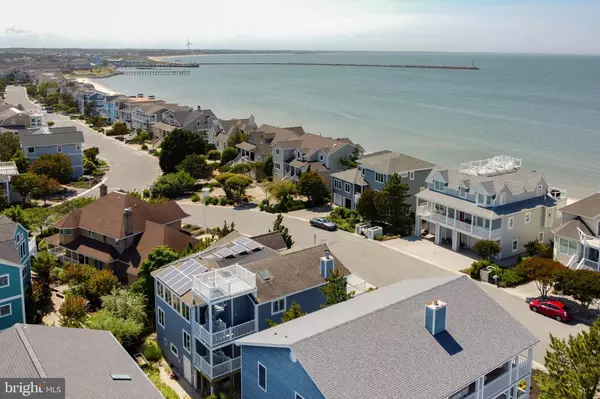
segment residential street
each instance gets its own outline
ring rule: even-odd
[[[128,146],[114,139],[105,136],[89,128],[78,121],[71,120],[67,117],[56,114],[47,114],[47,121],[54,121],[56,126],[67,126],[72,125],[83,131],[85,140],[85,148],[96,147],[100,148],[100,157],[106,160],[111,165],[111,170],[106,178],[106,183],[110,191],[120,188],[127,191],[138,190],[148,188],[160,173],[160,169],[158,165],[158,159],[145,152],[133,150]],[[25,109],[39,108],[39,106],[30,102],[26,95],[25,88],[10,86],[6,88],[6,102],[14,104],[22,104]],[[98,190],[94,190],[87,195],[98,195]]]
[[[310,227],[307,220],[319,214],[304,210],[286,215],[284,223],[295,241],[294,250],[304,248],[317,243],[326,243],[339,259],[356,275],[377,286],[384,286],[401,280],[451,275],[456,273],[457,268],[445,266],[456,254],[436,246],[436,253],[423,253],[418,256],[412,255],[393,243],[379,243],[342,231],[328,232]],[[106,183],[110,189],[139,190],[148,187],[160,173],[157,159],[143,152],[135,150],[115,140],[104,136],[86,127],[80,123],[59,115],[49,114],[48,121],[55,121],[56,126],[77,125],[84,133],[86,147],[97,146],[100,150],[100,156],[108,161],[112,167]],[[480,283],[481,287],[493,298],[537,336],[540,340],[534,351],[534,360],[542,364],[549,340],[549,333],[562,337],[567,337],[569,333],[575,334],[583,328],[582,324],[572,325],[559,323],[554,320],[531,312],[523,298],[507,293],[488,284]],[[221,226],[224,220],[235,223],[238,230],[245,234],[254,235],[268,232],[276,216],[260,212],[256,209],[236,210],[230,207],[211,206],[206,208],[206,221],[209,226]],[[184,201],[181,204],[184,210],[192,216],[183,222],[204,226],[204,206]],[[26,109],[38,107],[28,101],[23,87],[8,87],[6,94],[7,103],[22,104]],[[452,304],[448,304],[449,317],[462,317],[452,313]],[[95,191],[89,195],[98,195]]]

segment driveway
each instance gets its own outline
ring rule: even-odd
[[[410,242],[403,240],[396,240],[385,243],[376,242],[343,231],[329,232],[313,228],[308,223],[308,218],[315,215],[307,211],[298,211],[284,216],[284,225],[289,228],[292,238],[296,241],[292,249],[296,250],[325,242],[336,256],[353,273],[370,283],[379,286],[383,286],[403,280],[453,275],[459,275],[458,269],[463,268],[459,256],[441,248],[435,253],[429,253],[433,245],[428,242]],[[575,334],[585,328],[582,324],[563,324],[549,318],[531,312],[523,298],[488,284],[478,283],[480,287],[540,339],[540,343],[534,348],[534,361],[544,364],[544,356],[549,344],[549,334],[565,338],[570,334]],[[259,212],[256,208],[244,210],[229,207],[207,206],[206,211],[206,221],[209,226],[221,226],[224,220],[235,223],[237,231],[254,236],[271,230],[275,215]],[[190,215],[184,222],[204,226],[204,205],[181,203],[182,208]],[[451,258],[448,252],[455,256]]]
[[[158,158],[141,151],[136,151],[116,140],[105,136],[89,128],[82,123],[57,114],[47,114],[47,121],[54,121],[56,126],[75,126],[84,133],[85,148],[98,147],[100,151],[100,157],[106,160],[110,165],[111,169],[105,179],[110,192],[119,189],[130,191],[135,189],[139,191],[150,186],[161,173],[158,163]],[[6,90],[6,103],[22,104],[25,109],[39,109],[39,106],[30,102],[23,87],[8,86]],[[97,188],[86,195],[99,196]]]

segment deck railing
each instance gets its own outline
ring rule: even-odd
[[[256,289],[256,275],[243,267],[236,264],[231,266],[206,272],[194,277],[194,290],[208,302],[230,296],[252,291]]]
[[[211,380],[227,374],[240,369],[241,367],[241,357],[237,357],[226,361],[222,363],[215,365],[211,367],[209,363],[203,357],[196,353],[195,352],[193,357],[195,364],[197,364],[202,372]]]
[[[253,320],[232,327],[228,327],[223,330],[218,331],[211,334],[205,326],[195,323],[199,338],[211,347],[223,344],[252,333],[256,331],[255,326],[255,321]]]

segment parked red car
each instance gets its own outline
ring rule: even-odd
[[[559,301],[553,300],[547,300],[533,299],[529,304],[530,310],[553,318],[560,322],[564,322],[572,320],[573,317],[571,312],[565,304]]]

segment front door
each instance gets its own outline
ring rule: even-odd
[[[183,370],[184,378],[191,384],[193,384],[192,377],[192,368],[190,359],[184,355],[183,358]]]
[[[349,198],[345,198],[344,197],[345,201],[344,207],[348,209],[352,209],[352,202]]]
[[[78,261],[80,264],[84,264],[86,263],[85,260],[85,256],[81,254],[78,254]]]

